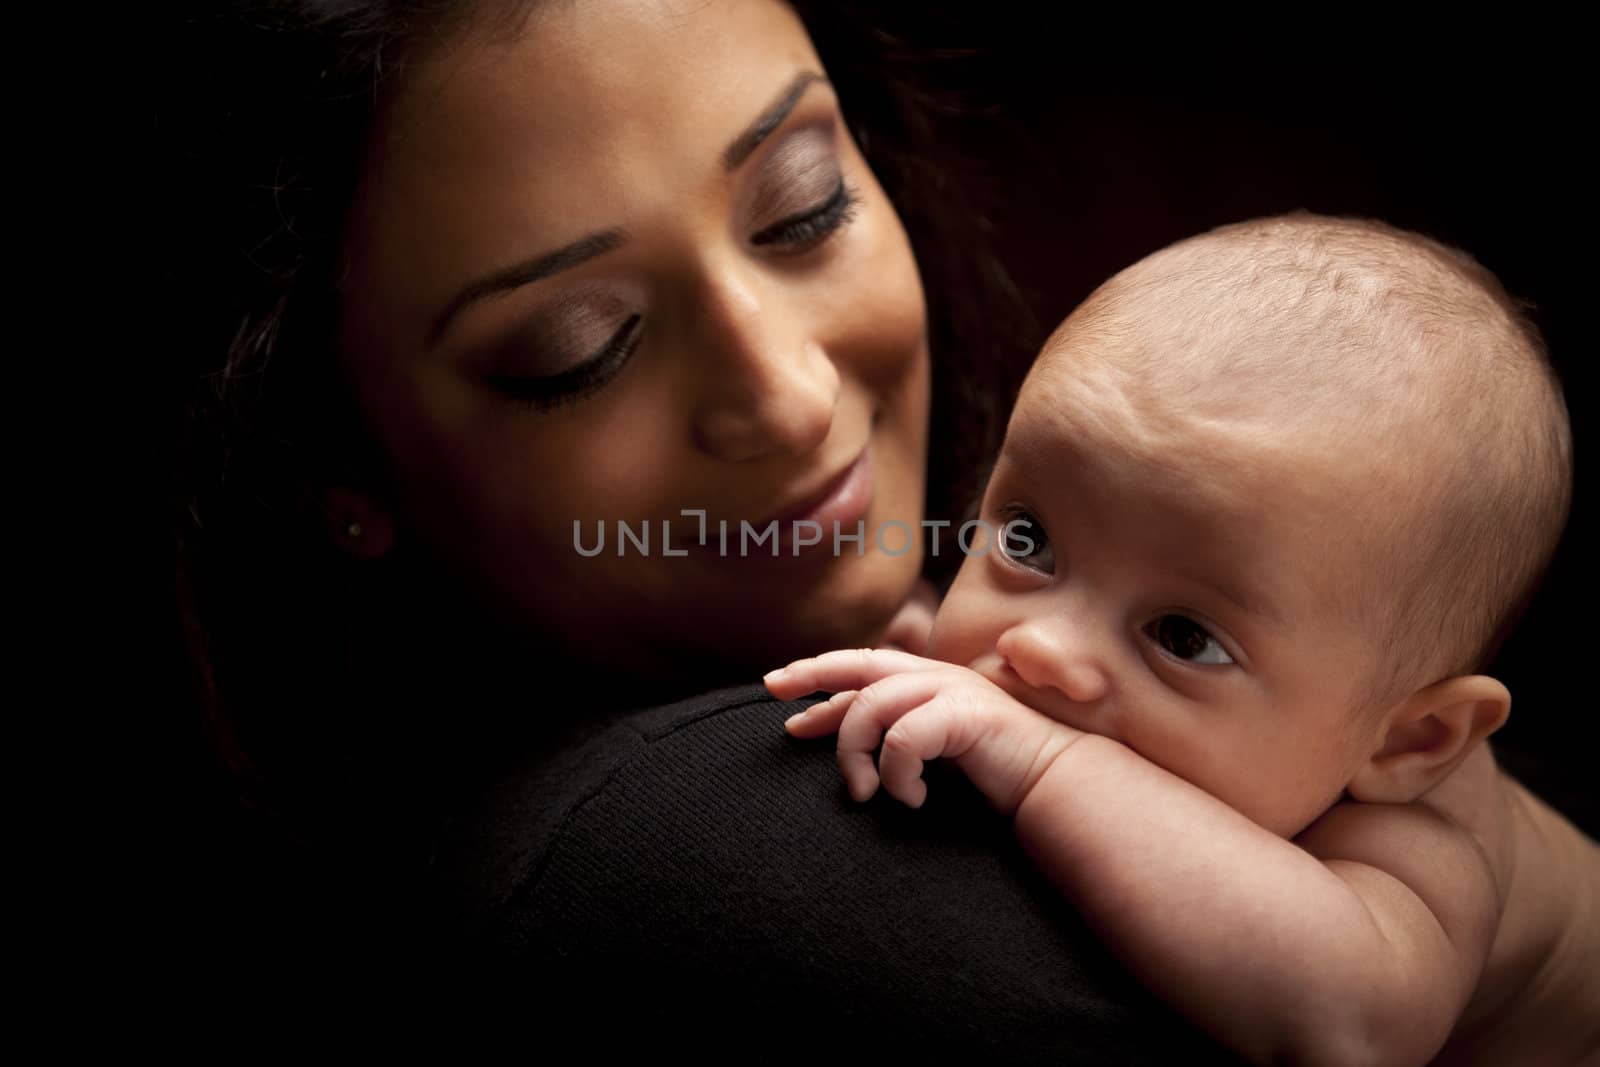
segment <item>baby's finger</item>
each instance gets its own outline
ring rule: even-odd
[[[851,798],[858,803],[865,802],[876,792],[879,782],[876,766],[870,753],[853,752],[840,748],[836,755],[837,764]]]
[[[955,704],[958,698],[947,688],[932,694],[926,702],[902,715],[884,734],[878,769],[883,786],[891,794],[913,808],[921,807],[926,795],[926,785],[922,777],[926,762],[950,756],[957,756],[968,747],[963,711]]]
[[[870,797],[879,783],[877,752],[886,732],[908,712],[927,702],[937,694],[942,676],[933,672],[924,671],[890,676],[856,693],[839,727],[838,764],[853,797],[860,802]]]
[[[895,650],[881,649],[849,649],[829,652],[814,658],[798,660],[767,674],[763,680],[769,691],[778,699],[792,699],[818,690],[834,692],[850,689],[860,690],[891,675],[949,668],[948,664]]]
[[[825,736],[836,731],[858,691],[846,690],[835,694],[827,699],[797,713],[786,720],[785,729],[793,736],[800,738],[812,738]]]

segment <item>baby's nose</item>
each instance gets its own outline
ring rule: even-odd
[[[1056,691],[1070,701],[1080,704],[1090,704],[1103,698],[1109,690],[1109,677],[1092,649],[1088,636],[1065,619],[1051,617],[1027,620],[1012,627],[1002,634],[995,649],[1026,684],[1035,689]]]

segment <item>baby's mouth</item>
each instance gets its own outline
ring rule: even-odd
[[[1035,687],[1026,682],[1002,654],[993,652],[972,663],[971,668],[1022,704],[1054,720],[1072,725],[1072,716],[1065,713],[1068,702],[1059,692]]]

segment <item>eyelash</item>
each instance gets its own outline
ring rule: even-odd
[[[600,351],[579,365],[551,376],[528,378],[498,375],[489,377],[489,383],[506,394],[517,405],[539,410],[546,410],[577,400],[603,385],[621,370],[637,344],[641,333],[642,315],[636,314],[630,316]]]
[[[751,243],[756,246],[783,245],[792,246],[791,251],[802,252],[855,219],[856,209],[861,202],[858,192],[841,178],[834,193],[822,204],[797,216],[782,221],[760,231],[751,238]]]
[[[1028,564],[1024,558],[1013,555],[1002,546],[998,554],[1012,565],[1038,573],[1052,573],[1054,569],[1053,544],[1038,517],[1028,508],[1016,503],[1009,503],[999,509],[999,524],[994,535],[998,539],[1004,538],[1004,532],[1016,522],[1025,523],[1026,527],[1021,534],[1016,535],[1019,541],[1024,536],[1034,543],[1034,548],[1039,548],[1041,543],[1051,549],[1052,557],[1051,572],[1045,572]]]
[[[1212,627],[1194,617],[1191,613],[1183,611],[1166,611],[1153,617],[1140,627],[1140,634],[1147,639],[1160,655],[1185,668],[1214,669],[1218,667],[1235,665],[1237,661],[1230,650],[1214,632]],[[1211,664],[1185,659],[1163,645],[1159,633],[1161,622],[1173,618],[1180,619],[1196,630],[1216,646],[1228,660],[1228,664]]]

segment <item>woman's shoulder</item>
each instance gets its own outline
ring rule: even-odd
[[[659,768],[652,751],[660,744],[685,759],[673,777],[680,786],[704,768],[717,738],[730,732],[748,741],[753,716],[765,727],[777,705],[761,686],[751,685],[715,691],[658,707],[599,713],[567,723],[500,762],[501,769],[459,800],[445,820],[434,849],[435,880],[462,889],[462,903],[491,907],[508,899],[537,875],[548,850],[558,838],[579,832],[590,820],[583,817],[585,805],[604,805],[609,794],[626,782]],[[674,783],[664,780],[652,784],[671,791]]]
[[[809,701],[777,701],[758,684],[710,692],[664,706],[598,715],[548,734],[519,754],[457,807],[436,843],[434,869],[441,883],[454,883],[464,904],[481,911],[527,904],[577,880],[595,881],[624,868],[632,886],[650,880],[660,889],[682,876],[697,884],[744,879],[756,866],[769,877],[814,864],[819,855],[832,855],[860,873],[877,853],[898,854],[902,861],[937,837],[948,847],[962,841],[975,854],[1010,845],[1009,828],[960,777],[930,765],[929,779],[949,780],[922,811],[910,812],[883,795],[863,807],[849,801],[835,767],[832,738],[806,743],[786,735],[781,723]],[[780,896],[782,882],[768,880],[762,892]],[[813,893],[814,883],[794,888]]]
[[[807,1040],[787,1022],[820,1012],[824,1048],[845,1033],[933,1049],[1012,1050],[1027,1060],[1070,1052],[1084,1062],[1161,1062],[1174,1046],[1204,1061],[1211,1050],[1119,969],[1021,853],[1008,826],[956,772],[931,765],[928,804],[914,812],[881,795],[863,806],[851,803],[838,777],[831,742],[796,742],[781,727],[797,707],[750,685],[586,725],[520,762],[459,815],[437,865],[451,895],[458,949],[479,965],[512,964],[517,973],[559,975],[562,1003],[577,1005],[594,996],[637,1006],[661,1033],[700,1041],[713,1019],[732,1049],[737,1019],[791,1042]]]

